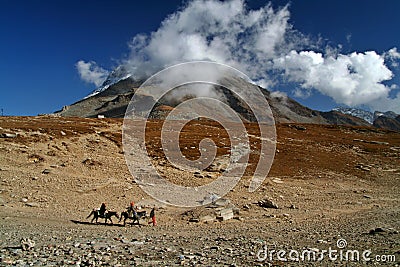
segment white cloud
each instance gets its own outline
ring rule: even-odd
[[[393,67],[398,67],[399,65],[400,53],[398,52],[396,47],[393,48],[389,50],[385,53],[384,54],[385,59],[386,59],[390,62]]]
[[[249,10],[243,0],[222,1],[208,0],[195,0],[187,3],[184,8],[167,17],[162,23],[158,30],[148,35],[138,35],[134,37],[130,45],[131,51],[129,58],[125,60],[125,64],[131,70],[134,77],[147,76],[162,68],[178,63],[195,60],[208,60],[228,64],[241,70],[256,80],[266,78],[266,72],[271,59],[282,53],[282,51],[288,52],[290,49],[297,48],[296,43],[304,43],[306,38],[291,30],[291,26],[288,22],[290,15],[287,6],[276,10],[269,4],[257,10]]]
[[[284,81],[295,82],[299,84],[293,92],[294,96],[306,98],[315,90],[334,99],[337,103],[351,106],[368,105],[372,108],[394,107],[398,100],[389,98],[389,92],[397,89],[396,85],[386,86],[385,83],[393,78],[393,73],[387,66],[398,67],[400,54],[395,47],[382,54],[372,51],[341,54],[342,45],[333,46],[325,45],[322,36],[315,40],[297,31],[289,22],[290,14],[288,5],[275,10],[270,3],[256,10],[249,10],[244,0],[219,1],[215,0],[189,0],[183,7],[165,19],[157,30],[148,34],[140,34],[133,37],[129,45],[130,53],[128,57],[122,60],[124,68],[130,72],[133,78],[146,78],[165,67],[184,62],[196,60],[208,60],[227,64],[244,72],[257,84],[271,90],[279,81],[280,74],[284,75]],[[76,65],[83,80],[99,85],[104,81],[108,72],[92,62],[79,61]],[[350,33],[346,37],[348,42],[352,41]],[[324,51],[320,53],[313,50]]]
[[[131,53],[125,63],[131,71],[134,77],[148,76],[165,67],[177,63],[195,60],[209,60],[227,64],[237,68],[247,74],[257,84],[265,88],[272,89],[277,82],[277,74],[283,72],[288,81],[300,83],[300,88],[293,90],[294,96],[305,98],[309,97],[314,89],[332,98],[338,103],[353,106],[368,104],[381,99],[387,99],[390,91],[394,89],[381,83],[392,79],[393,74],[385,64],[385,60],[396,64],[400,56],[395,47],[382,55],[372,51],[361,53],[354,52],[348,55],[340,54],[341,46],[335,47],[327,46],[321,49],[321,38],[313,43],[309,38],[295,30],[289,22],[290,14],[288,5],[275,10],[270,3],[256,10],[249,10],[243,0],[220,1],[212,0],[194,0],[186,3],[186,6],[165,19],[158,30],[148,35],[138,35],[133,38],[131,45]],[[315,47],[325,51],[325,54],[314,52]],[[351,34],[347,34],[346,39],[351,41]],[[307,46],[311,51],[302,51]]]
[[[263,79],[253,80],[253,83],[263,88],[272,88],[275,84],[273,83],[275,82],[270,79],[264,78]]]
[[[398,52],[396,47],[393,48],[387,51],[387,53],[384,53],[391,59],[400,59],[400,53]]]
[[[291,51],[288,55],[277,58],[273,60],[275,68],[282,70],[289,81],[300,83],[302,89],[305,89],[305,95],[307,95],[307,90],[315,89],[323,94],[331,97],[338,103],[342,103],[350,106],[367,105],[379,99],[386,99],[391,88],[381,83],[392,79],[393,73],[387,67],[384,61],[384,57],[373,51],[362,53],[352,53],[348,55],[344,55],[340,54],[336,57],[324,57],[321,53],[317,53],[313,51]],[[298,91],[295,93],[300,96],[302,93]]]
[[[400,114],[400,92],[393,98],[383,97],[375,100],[369,103],[369,107],[370,106],[372,110],[377,111],[375,110],[384,112],[387,111],[393,111],[397,113],[398,114]]]
[[[100,67],[94,62],[93,61],[87,62],[81,60],[76,63],[76,67],[80,76],[82,80],[89,83],[93,83],[98,87],[104,82],[107,77],[109,73],[109,72]]]
[[[306,90],[303,88],[304,89],[296,88],[293,91],[293,93],[295,97],[305,99],[311,96],[312,95],[312,91],[310,89],[306,89]]]
[[[271,97],[274,98],[286,100],[287,98],[287,94],[285,92],[279,91],[272,91],[271,93]]]

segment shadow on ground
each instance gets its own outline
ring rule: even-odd
[[[121,224],[102,223],[100,222],[97,223],[93,222],[95,223],[84,221],[72,220],[70,221],[76,224],[87,225],[99,226],[98,225],[108,226],[123,227],[125,226]]]

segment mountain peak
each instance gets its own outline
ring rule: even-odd
[[[313,110],[302,105],[289,97],[276,97],[276,94],[265,89],[259,88],[270,105],[276,123],[291,123],[336,124],[363,126],[373,126],[397,131],[400,130],[399,122],[400,116],[393,112],[371,112],[355,108],[346,108],[342,107],[336,108],[329,112],[324,112]],[[125,67],[121,65],[111,72],[101,86],[83,99],[55,113],[61,116],[96,117],[100,115],[108,117],[124,117],[126,109],[130,101],[137,90],[143,82],[143,80],[133,80],[131,74]],[[244,121],[253,121],[253,112],[239,97],[224,89],[217,86],[213,89],[220,100],[235,110]],[[158,119],[162,119],[167,116],[170,110],[188,97],[192,97],[189,93],[188,88],[180,88],[188,95],[173,94],[158,100],[154,107],[154,118]],[[238,88],[249,88],[255,86],[253,83],[239,79],[232,79],[229,83]],[[152,98],[151,94],[141,96],[145,102],[145,99]],[[376,118],[380,118],[379,123],[375,123]],[[173,97],[172,100],[167,97]]]
[[[377,118],[382,116],[393,119],[397,119],[396,118],[399,114],[394,113],[396,112],[390,111],[383,112],[377,111],[375,111],[374,114],[374,120],[377,119]]]
[[[341,107],[333,109],[333,110],[338,112],[360,118],[366,121],[374,126],[379,128],[383,128],[396,131],[400,130],[400,115],[392,111],[388,111],[384,112],[376,111],[374,113],[360,109],[354,108],[348,108]]]
[[[105,91],[107,89],[111,86],[118,83],[119,81],[127,79],[131,77],[131,73],[128,70],[124,65],[120,65],[112,71],[107,77],[106,79],[100,87],[96,89],[91,93],[87,96],[86,95],[85,99],[93,96],[96,95],[101,92]]]
[[[375,117],[373,113],[362,109],[353,108],[337,107],[339,108],[334,108],[333,111],[336,111],[345,114],[352,115],[352,116],[360,118],[366,121],[370,124],[373,124]]]

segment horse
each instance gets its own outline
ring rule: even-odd
[[[92,224],[95,219],[97,224],[98,222],[98,218],[104,218],[105,220],[105,225],[107,222],[107,220],[110,220],[111,224],[113,224],[113,222],[111,218],[113,216],[117,217],[118,220],[120,218],[117,212],[115,211],[108,211],[103,214],[105,215],[100,215],[99,211],[97,209],[93,209],[92,211],[87,218],[87,219],[91,217],[93,214],[93,217],[91,221]]]
[[[126,211],[125,211],[121,213],[121,216],[119,222],[121,222],[124,217],[123,225],[125,226],[126,222],[127,219],[131,219],[133,225],[136,221],[139,226],[140,224],[139,219],[144,218],[147,216],[147,212],[145,211],[134,212],[132,216],[129,216],[129,213]]]

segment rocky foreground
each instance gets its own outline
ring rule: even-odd
[[[0,266],[262,266],[347,266],[382,265],[395,266],[400,264],[400,211],[399,206],[400,186],[400,133],[381,130],[338,126],[280,124],[277,129],[278,139],[276,155],[270,174],[260,188],[252,193],[248,192],[252,169],[248,169],[239,184],[226,195],[224,206],[212,205],[195,208],[179,208],[156,202],[140,189],[126,167],[121,140],[121,120],[38,117],[0,117],[0,225]],[[109,209],[122,212],[132,200],[143,210],[149,211],[155,204],[158,226],[148,225],[149,218],[141,219],[141,225],[123,225],[113,218],[114,224],[92,223],[86,218],[93,208],[99,207],[101,202],[106,202]],[[149,125],[150,135],[148,146],[154,163],[174,183],[185,184],[190,176],[193,184],[205,184],[218,176],[218,170],[179,175],[160,153],[157,135],[158,121]],[[182,151],[186,149],[188,158],[197,155],[196,142],[208,135],[219,134],[219,140],[225,136],[217,127],[199,128],[205,126],[199,124],[186,131],[182,138]],[[250,139],[254,153],[250,158],[250,166],[257,159],[257,139]],[[232,210],[232,216],[221,218],[221,210]],[[217,156],[221,159],[227,151],[221,146]],[[254,135],[254,130],[250,124],[248,130]]]

